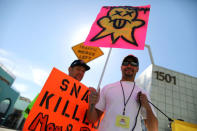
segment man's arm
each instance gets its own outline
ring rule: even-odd
[[[100,93],[100,91],[97,92],[95,89],[90,87],[89,90],[90,90],[89,101],[89,105],[87,114],[87,118],[90,123],[93,123],[99,120],[103,113],[103,112],[95,108],[95,104],[99,101]]]
[[[94,123],[99,120],[103,113],[103,112],[95,108],[95,106],[93,106],[89,105],[87,116],[87,118],[90,123]]]
[[[146,127],[148,130],[149,131],[158,131],[158,121],[154,114],[153,113],[152,108],[151,110],[150,104],[148,108],[146,108],[147,115],[147,119],[145,119],[145,123]]]
[[[150,105],[149,106],[148,100],[146,95],[142,93],[140,93],[139,95],[138,93],[140,100],[140,101],[142,105],[146,110],[146,116],[147,114],[145,121],[146,129],[147,127],[148,131],[158,131],[158,121],[153,112]]]

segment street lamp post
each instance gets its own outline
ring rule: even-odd
[[[148,49],[149,54],[152,65],[155,65],[154,62],[151,50],[149,45],[145,44],[145,47],[149,48]]]

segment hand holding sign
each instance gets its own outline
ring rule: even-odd
[[[98,103],[100,96],[100,87],[98,91],[98,93],[95,88],[91,87],[89,87],[90,94],[89,97],[89,105],[91,105],[95,106],[96,103]]]
[[[141,102],[139,103],[141,103],[143,107],[148,108],[149,106],[148,99],[146,95],[147,94],[145,94],[141,92],[139,92],[137,98],[139,99],[137,100]]]

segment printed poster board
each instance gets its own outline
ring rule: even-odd
[[[74,79],[66,74],[55,68],[54,67],[46,82],[32,108],[30,112],[24,125],[23,131],[97,131],[97,130],[99,123],[91,124],[86,120],[88,105],[88,98],[89,92],[87,87],[78,81]]]
[[[146,5],[148,6],[106,6],[102,7],[95,21],[92,26],[88,36],[85,41],[84,45],[101,47],[122,48],[130,49],[143,50],[145,45],[146,35],[148,24],[149,15],[150,9],[150,5]]]
[[[84,43],[79,43],[81,44],[78,44],[72,47],[72,49],[77,57],[78,57],[78,59],[82,60],[86,63],[87,63],[103,55],[104,54],[100,48],[98,47],[89,46],[85,46]]]

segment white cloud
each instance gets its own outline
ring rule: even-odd
[[[90,27],[91,23],[90,25],[86,24],[88,25],[83,25],[79,26],[82,28],[79,28],[72,32],[74,32],[72,35],[72,42],[78,44],[85,41],[87,36],[88,36],[88,34],[90,30]]]
[[[18,92],[23,93],[28,91],[28,87],[26,85],[19,83],[16,84],[16,83],[13,84],[14,90],[15,88]]]
[[[8,70],[12,70],[14,65],[14,62],[10,59],[9,58],[11,54],[11,53],[7,51],[0,48],[0,64],[4,65]]]
[[[40,69],[37,65],[33,64],[33,66],[29,61],[22,58],[17,57],[17,55],[16,55],[11,52],[5,51],[7,50],[0,49],[0,60],[3,65],[11,72],[17,77],[15,78],[19,80],[28,81],[34,83],[42,87],[44,83],[47,78],[48,74],[44,69]],[[23,84],[22,88],[23,87],[22,89],[25,89]],[[34,67],[38,67],[39,68],[34,68]],[[20,83],[19,85],[21,86]]]
[[[7,51],[0,48],[0,65],[2,65],[12,74],[14,74],[15,78],[16,78],[13,84],[13,89],[14,89],[20,93],[20,95],[28,98],[33,99],[38,92],[44,84],[48,76],[50,71],[46,71],[48,70],[44,68],[41,68],[38,64],[34,64],[36,63],[29,60],[23,58],[25,57],[20,57],[16,54],[12,52]],[[34,89],[32,89],[32,87],[37,87]]]
[[[0,56],[0,64],[1,64],[10,72],[16,76],[16,78],[27,80],[31,81],[32,79],[32,75],[31,71],[30,66],[26,61],[18,59],[19,58],[15,58],[13,57],[9,58],[6,56]],[[18,62],[15,62],[16,61]]]
[[[5,55],[7,56],[11,53],[5,50],[0,48],[0,53],[1,55]]]
[[[12,63],[13,65],[13,62],[7,58],[0,56],[0,59],[1,63],[6,63],[11,65]]]
[[[36,68],[32,68],[33,81],[37,84],[42,87],[44,84],[49,74],[48,72],[42,69]]]

